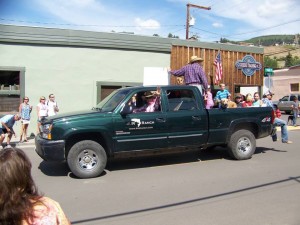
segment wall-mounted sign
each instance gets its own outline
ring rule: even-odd
[[[144,86],[153,85],[169,85],[170,77],[167,67],[163,68],[164,67],[144,67],[144,77],[143,84]]]
[[[272,75],[274,75],[273,68],[269,68],[268,67],[264,68],[264,77],[274,76]]]
[[[261,63],[257,62],[251,55],[247,55],[241,60],[236,61],[235,65],[237,69],[241,69],[244,74],[244,75],[248,76],[252,76],[257,70],[261,70],[262,66]]]

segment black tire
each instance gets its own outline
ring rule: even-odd
[[[232,135],[228,144],[228,151],[231,157],[238,160],[243,160],[250,159],[254,153],[256,149],[256,140],[252,132],[251,132],[247,130],[239,130],[232,134]]]
[[[106,165],[107,161],[107,156],[105,151],[103,147],[98,143],[94,141],[89,140],[85,140],[79,142],[72,146],[68,154],[67,158],[67,162],[70,169],[74,175],[80,178],[91,178],[99,176],[103,171]]]

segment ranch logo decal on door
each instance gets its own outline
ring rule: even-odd
[[[129,130],[138,130],[149,129],[153,129],[153,126],[152,125],[156,122],[152,121],[141,121],[140,119],[136,118],[132,118],[131,121],[130,121],[125,125],[129,126],[133,126],[134,127],[129,127]],[[146,126],[143,126],[144,125]]]
[[[261,63],[257,62],[251,55],[247,55],[241,60],[236,61],[235,65],[237,69],[241,69],[244,74],[244,75],[248,76],[252,76],[257,70],[261,70],[262,66]]]

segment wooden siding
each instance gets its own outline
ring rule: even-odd
[[[235,86],[263,86],[263,66],[261,70],[257,71],[251,76],[247,76],[243,74],[242,70],[236,68],[235,64],[237,60],[242,60],[244,56],[248,55],[252,55],[256,61],[263,65],[263,54],[257,53],[220,50],[222,59],[223,75],[221,83],[225,83],[231,93],[235,93]],[[172,70],[179,69],[188,63],[192,55],[196,55],[204,59],[202,63],[203,68],[207,76],[208,82],[210,85],[214,85],[215,70],[214,61],[219,50],[205,48],[195,47],[181,46],[173,45],[171,51],[171,66],[170,64]],[[175,76],[171,76],[171,84],[179,84]]]

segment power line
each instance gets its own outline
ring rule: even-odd
[[[214,13],[218,13],[223,12],[229,10],[231,10],[239,5],[243,3],[244,5],[246,4],[253,3],[250,1],[246,1],[242,0],[242,1],[237,3],[230,6],[229,6],[225,4],[222,4],[226,6],[224,7],[223,11],[221,6],[221,9],[214,11]]]
[[[298,19],[290,21],[276,25],[260,29],[252,31],[241,33],[230,35],[224,35],[225,37],[229,37],[242,35],[247,34],[254,33],[267,30],[273,28],[277,27],[291,23],[297,22],[300,21],[300,18],[298,18]]]
[[[8,19],[0,18],[0,20],[4,21],[17,22],[24,23],[41,24],[52,25],[69,26],[84,26],[89,27],[87,26],[93,27],[91,26],[98,27],[140,27],[137,25],[110,25],[92,24],[80,24],[62,23],[45,22],[35,21],[30,21],[18,20]],[[158,26],[142,26],[148,28],[153,28],[158,27],[156,28],[163,27],[176,27],[185,26],[183,25],[162,25]]]
[[[235,34],[229,35],[220,34],[213,32],[202,29],[196,27],[192,27],[195,29],[200,30],[204,32],[212,34],[217,35],[216,37],[225,37],[229,38],[227,37],[232,37],[246,34],[259,32],[262,31],[277,27],[291,23],[297,22],[300,21],[300,18],[295,20],[284,22],[286,23],[283,23],[272,26],[260,29],[247,32]]]

